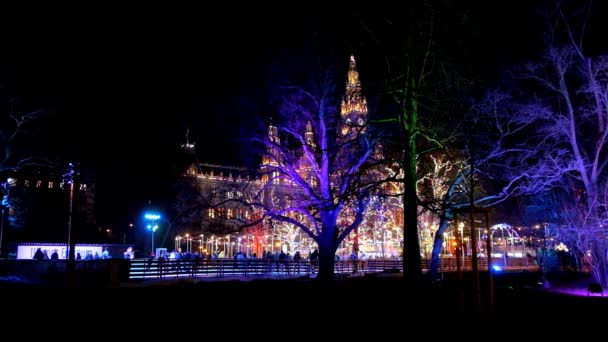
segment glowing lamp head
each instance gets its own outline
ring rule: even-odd
[[[148,223],[146,226],[147,230],[155,232],[158,228],[158,224],[155,222],[161,218],[161,215],[154,213],[146,213],[144,216],[145,219],[153,222]]]
[[[150,220],[156,220],[160,219],[161,216],[158,214],[146,213],[144,217],[145,219]]]

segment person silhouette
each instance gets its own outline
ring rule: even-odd
[[[35,253],[33,257],[33,259],[38,260],[42,260],[46,257],[44,257],[44,254],[41,249],[42,248],[38,248]]]

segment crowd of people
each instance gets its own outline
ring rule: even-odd
[[[109,247],[105,247],[100,255],[98,251],[88,250],[80,251],[76,250],[75,259],[78,260],[90,260],[107,259],[111,259],[112,257],[108,248]],[[35,252],[32,258],[35,260],[59,260],[60,258],[58,249],[53,249],[49,257],[49,250],[38,247]],[[64,255],[61,259],[68,259],[67,250],[63,250]],[[83,251],[85,255],[83,259],[82,255]]]

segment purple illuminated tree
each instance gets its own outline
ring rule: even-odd
[[[559,238],[567,242],[578,258],[583,258],[591,265],[595,279],[604,286],[608,285],[608,252],[606,216],[608,165],[607,141],[608,137],[608,87],[605,82],[608,77],[608,56],[589,56],[583,46],[584,28],[589,24],[564,14],[581,12],[566,10],[558,4],[547,18],[550,24],[546,36],[546,49],[540,58],[513,68],[500,91],[488,91],[483,100],[476,104],[469,117],[468,127],[474,127],[468,139],[469,148],[464,150],[472,162],[462,164],[438,205],[441,221],[436,237],[431,271],[436,272],[442,237],[453,210],[469,204],[462,196],[463,192],[473,193],[473,204],[484,207],[492,206],[511,196],[539,195],[550,191],[559,194],[560,208],[552,208],[561,219]],[[470,178],[478,188],[471,190]],[[589,8],[583,8],[583,13],[589,12]]]
[[[444,235],[454,211],[472,205],[479,207],[492,207],[510,197],[537,195],[559,186],[573,192],[572,196],[559,196],[564,199],[581,197],[575,192],[584,193],[584,197],[596,191],[593,179],[604,179],[597,176],[604,172],[605,160],[603,147],[605,136],[605,111],[602,107],[602,81],[606,75],[603,58],[595,60],[585,57],[582,47],[582,35],[577,35],[567,21],[563,11],[558,7],[549,20],[552,24],[546,36],[552,38],[547,41],[548,49],[539,61],[525,64],[510,71],[500,90],[487,91],[481,101],[477,101],[467,117],[466,126],[469,132],[461,137],[460,152],[462,163],[458,169],[452,169],[452,178],[445,181],[443,194],[434,201],[427,196],[422,202],[430,202],[439,218],[439,228],[435,235],[430,274],[436,274]],[[568,203],[565,207],[570,207],[576,203],[591,203],[596,201],[594,194],[591,199]],[[579,214],[569,217],[585,217]],[[581,133],[588,131],[590,135]]]
[[[591,6],[581,8],[579,3],[572,8],[564,7],[565,2],[557,5],[547,16],[546,49],[538,59],[514,68],[507,86],[510,99],[495,107],[508,112],[512,122],[526,125],[526,130],[518,138],[529,147],[539,152],[534,159],[523,160],[513,159],[507,166],[527,177],[546,177],[550,183],[560,178],[559,190],[569,195],[559,197],[562,201],[562,229],[559,237],[566,240],[578,256],[585,256],[591,265],[595,279],[604,286],[608,285],[608,232],[606,219],[608,196],[608,88],[608,56],[588,53],[594,45],[583,46]],[[570,16],[569,13],[584,14],[579,17]]]
[[[438,229],[435,234],[429,274],[434,280],[437,275],[444,234],[456,212],[468,207],[490,208],[495,206],[511,197],[537,194],[552,188],[561,180],[561,174],[553,170],[560,165],[561,151],[539,149],[539,141],[533,141],[530,133],[534,131],[536,121],[516,115],[521,108],[512,95],[503,91],[488,91],[472,108],[465,121],[469,131],[474,133],[464,134],[459,137],[461,144],[459,149],[447,148],[439,152],[438,156],[431,155],[432,163],[430,168],[422,166],[421,170],[429,169],[428,173],[422,176],[419,185],[419,196],[423,207],[438,217]]]
[[[331,72],[323,74],[319,80],[307,87],[292,86],[281,88],[279,121],[271,124],[266,138],[257,140],[264,145],[266,152],[262,164],[262,187],[255,205],[264,208],[266,215],[276,220],[293,224],[315,241],[319,249],[319,270],[318,279],[325,280],[333,279],[336,250],[345,237],[361,224],[371,195],[378,184],[376,179],[370,176],[369,169],[373,161],[374,142],[371,138],[366,116],[367,106],[357,93],[360,89],[358,75],[354,69],[354,60],[351,56],[351,66],[347,83],[347,93],[340,108],[338,100],[339,93]]]

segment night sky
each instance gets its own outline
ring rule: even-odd
[[[275,43],[284,36],[273,35],[275,25],[295,27],[296,23],[286,19],[271,21],[248,15],[246,8],[240,13],[228,12],[228,7],[219,15],[205,9],[149,8],[101,8],[78,14],[54,9],[50,12],[29,10],[15,13],[3,25],[0,36],[4,46],[0,59],[0,83],[7,93],[18,98],[18,111],[41,107],[48,110],[48,129],[38,136],[42,146],[50,155],[58,151],[67,159],[76,159],[96,170],[100,221],[123,220],[150,200],[159,201],[164,195],[175,150],[183,140],[188,126],[202,160],[217,163],[239,164],[241,139],[242,94],[252,87],[262,75],[254,67],[273,53]]]
[[[263,103],[264,90],[272,83],[269,77],[276,60],[299,57],[309,38],[321,31],[335,41],[337,49],[346,52],[357,38],[353,35],[344,38],[356,24],[348,19],[372,15],[384,10],[372,7],[352,10],[317,8],[260,7],[256,5],[214,4],[214,10],[200,6],[190,8],[164,7],[147,7],[93,8],[44,8],[21,10],[5,9],[0,31],[0,84],[5,94],[18,98],[18,109],[43,107],[49,111],[48,130],[39,136],[45,150],[59,152],[67,159],[76,159],[96,170],[100,221],[111,224],[125,221],[150,200],[157,201],[163,196],[175,150],[182,141],[188,126],[202,161],[235,164],[251,158],[244,149],[246,130],[265,109]],[[476,13],[483,13],[478,47],[487,61],[487,69],[505,61],[521,57],[521,40],[529,19],[522,1],[510,6],[511,1],[496,2],[499,9],[476,7]]]

